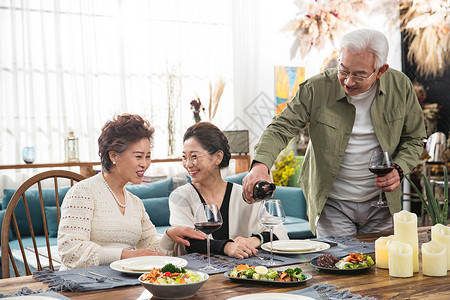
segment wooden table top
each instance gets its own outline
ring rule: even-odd
[[[450,299],[450,276],[440,277],[431,277],[425,276],[420,272],[409,278],[398,278],[390,277],[388,269],[379,269],[375,267],[366,272],[355,275],[344,275],[319,272],[307,262],[291,266],[300,266],[305,273],[311,274],[313,278],[304,285],[284,288],[253,284],[244,284],[233,282],[220,274],[212,275],[195,296],[189,299],[214,299],[218,300],[253,293],[260,293],[264,292],[279,293],[300,289],[321,283],[327,283],[336,286],[340,289],[349,289],[351,293],[374,297],[378,299]],[[112,289],[82,292],[63,292],[62,294],[72,299],[94,300],[103,299],[148,299],[152,296],[144,287],[137,285],[133,286]],[[47,285],[35,279],[31,276],[20,277],[0,280],[0,292],[4,294],[10,294],[25,286],[36,291],[38,287],[46,291]],[[372,242],[380,236],[387,236],[393,232],[383,232],[383,233],[359,235],[355,236],[362,241]],[[426,240],[426,231],[429,227],[419,228],[419,245]],[[284,266],[275,269],[281,270],[288,268]]]

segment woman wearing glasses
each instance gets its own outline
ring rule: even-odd
[[[200,203],[215,204],[219,207],[223,220],[222,228],[212,233],[211,248],[211,253],[222,254],[238,258],[246,258],[256,254],[258,248],[265,240],[269,241],[269,234],[258,221],[258,213],[259,205],[247,204],[242,198],[242,185],[228,183],[222,179],[221,170],[229,165],[231,155],[227,138],[221,130],[209,122],[199,122],[187,129],[183,138],[183,151],[182,162],[192,181],[178,188],[170,194],[169,202],[171,215],[170,220],[171,226],[187,226],[194,227],[194,217],[197,207]],[[190,240],[191,245],[180,250],[180,253],[191,252],[206,253],[206,241]],[[278,239],[288,239],[287,232],[283,226],[279,226],[273,231]]]
[[[282,113],[274,118],[261,137],[256,147],[251,172],[243,179],[244,197],[250,200],[252,187],[259,180],[269,180],[268,171],[271,167],[277,155],[300,130],[309,124],[310,138],[301,175],[299,180],[308,204],[308,214],[311,230],[318,236],[334,235],[339,236],[381,231],[392,229],[392,214],[401,210],[401,189],[399,188],[403,175],[408,173],[416,166],[423,149],[423,141],[426,137],[422,111],[411,83],[405,74],[389,68],[387,61],[389,45],[386,37],[376,30],[361,29],[346,34],[341,41],[340,57],[337,69],[330,69],[301,83],[298,91]],[[384,176],[375,176],[368,170],[368,163],[373,150],[381,150],[388,153],[393,159],[395,169]],[[370,203],[377,198],[379,188],[383,191],[389,207],[372,207]]]

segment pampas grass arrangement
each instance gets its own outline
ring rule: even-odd
[[[210,96],[209,101],[208,114],[210,123],[216,114],[219,103],[225,87],[225,82],[224,80],[221,76],[214,84],[214,88],[211,82],[209,84]]]
[[[450,63],[450,18],[449,14],[450,10],[448,0],[401,0],[400,7],[401,12],[400,16],[402,29],[406,32],[406,38],[410,40],[410,45],[407,57],[409,61],[417,64],[417,71],[420,75],[433,77],[442,76],[445,70]]]
[[[297,18],[288,22],[280,31],[292,31],[295,38],[290,51],[290,56],[292,60],[299,53],[303,59],[310,51],[314,47],[319,50],[323,49],[328,39],[332,42],[341,34],[348,24],[362,23],[355,14],[362,10],[367,10],[368,6],[364,0],[329,0],[327,1],[316,1],[309,3],[302,1],[297,1],[296,4],[300,10],[297,14]]]

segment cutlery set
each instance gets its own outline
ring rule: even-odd
[[[77,273],[80,275],[94,280],[99,283],[103,282],[108,279],[108,280],[115,281],[122,281],[122,279],[120,279],[108,276],[92,271],[88,271],[89,274],[93,274],[91,275],[89,275],[85,273]],[[96,276],[98,276],[100,277],[96,277]],[[93,276],[94,274],[95,276]]]

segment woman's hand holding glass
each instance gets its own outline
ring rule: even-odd
[[[200,231],[194,230],[194,228],[188,227],[174,227],[167,230],[166,231],[167,236],[169,236],[174,242],[185,245],[186,246],[190,246],[190,242],[186,239],[195,239],[202,240],[206,239],[206,235]]]

